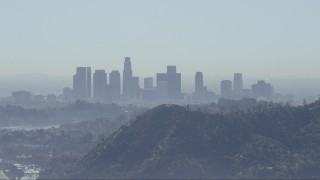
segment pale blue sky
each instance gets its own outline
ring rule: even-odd
[[[114,69],[122,70],[124,56],[131,56],[134,74],[142,76],[152,76],[157,72],[165,71],[168,64],[177,65],[180,72],[191,75],[200,70],[211,76],[232,76],[232,72],[243,72],[248,77],[266,78],[279,77],[320,78],[320,0],[314,0],[175,0],[116,0],[110,1],[84,0],[32,0],[26,1],[0,0],[0,59],[1,65],[0,76],[13,74],[36,73],[55,75],[70,75],[74,73],[76,66],[90,66],[94,69],[105,69],[109,72]]]

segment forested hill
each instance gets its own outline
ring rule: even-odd
[[[263,105],[248,112],[238,111],[227,113],[208,114],[203,112],[192,111],[187,108],[174,105],[162,105],[140,115],[133,121],[121,128],[98,145],[73,167],[68,169],[66,178],[190,178],[320,178],[320,101],[306,106],[294,107],[283,105],[272,106],[271,104]]]

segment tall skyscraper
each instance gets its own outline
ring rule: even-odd
[[[260,97],[271,98],[274,92],[274,87],[262,80],[259,81],[255,84],[252,85],[252,96],[256,98]]]
[[[203,73],[201,72],[196,72],[195,77],[195,89],[194,98],[197,100],[199,100],[203,98],[204,95],[204,91],[205,87],[204,89],[203,78]]]
[[[171,65],[167,66],[167,74],[176,74],[176,66],[169,66]]]
[[[147,77],[149,78],[144,78],[144,89],[153,89],[153,78],[151,77]]]
[[[226,98],[231,98],[232,96],[232,81],[228,80],[225,80],[221,81],[221,97]]]
[[[133,94],[132,89],[130,85],[132,80],[132,73],[130,57],[125,57],[124,67],[123,74],[123,96],[125,99],[132,98]]]
[[[140,90],[139,77],[135,76],[133,76],[131,82],[130,87],[132,88],[130,93],[132,93],[131,98],[138,99],[140,99]]]
[[[242,73],[234,73],[233,89],[234,93],[238,95],[243,94],[243,84]]]
[[[168,95],[169,99],[181,99],[182,95],[181,94],[181,73],[176,73],[176,66],[168,66],[167,68],[167,72],[168,90]]]
[[[162,82],[167,82],[167,99],[173,99],[175,100],[180,99],[182,98],[181,91],[181,73],[176,73],[176,66],[167,66],[167,73],[157,73],[157,89],[159,89],[158,86],[160,86],[160,81],[161,83],[161,89],[163,89],[165,83]],[[163,94],[165,93],[160,93]]]
[[[107,77],[105,70],[95,70],[93,77],[93,97],[96,99],[104,99],[106,96]]]
[[[110,94],[111,100],[112,102],[116,102],[119,101],[120,97],[120,90],[121,86],[120,73],[119,71],[113,71],[109,74],[109,78]]]
[[[156,95],[157,99],[163,101],[163,100],[167,100],[168,98],[168,81],[164,80],[157,80],[157,84]]]
[[[82,99],[91,98],[91,85],[92,87],[91,80],[91,68],[89,67],[77,67],[76,69],[76,73],[73,77],[73,87],[74,97],[77,101],[77,99]]]

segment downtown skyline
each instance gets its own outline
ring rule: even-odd
[[[0,96],[6,96],[15,90],[28,90],[41,94],[45,94],[50,92],[59,93],[61,88],[67,86],[72,86],[72,77],[75,67],[90,67],[94,69],[105,69],[109,74],[112,70],[123,69],[123,57],[130,56],[134,64],[133,75],[141,77],[151,77],[156,78],[155,72],[163,72],[167,65],[176,65],[182,76],[182,92],[193,93],[194,72],[202,71],[206,87],[215,92],[220,92],[220,81],[224,79],[233,80],[233,72],[243,72],[245,79],[244,86],[248,88],[258,80],[265,80],[276,87],[276,92],[284,94],[297,94],[301,97],[310,96],[318,96],[320,89],[319,53],[320,41],[320,1],[316,0],[260,0],[227,1],[197,0],[157,0],[97,0],[93,1],[77,0],[66,1],[63,5],[55,1],[41,1],[37,0],[23,1],[10,0],[0,2],[0,60],[1,64],[0,79]],[[140,87],[144,82],[140,80]]]
[[[76,71],[73,77],[73,83],[72,87],[65,87],[57,94],[52,93],[44,95],[34,94],[33,92],[24,90],[20,91],[12,91],[12,95],[7,100],[12,103],[42,103],[46,102],[51,103],[72,103],[81,100],[92,102],[124,104],[137,104],[149,106],[166,103],[173,104],[199,104],[216,102],[223,98],[233,100],[239,100],[245,98],[253,98],[258,100],[278,102],[294,104],[299,104],[299,100],[295,99],[295,94],[281,94],[276,92],[273,85],[263,80],[259,80],[249,87],[245,87],[243,82],[247,79],[243,78],[243,74],[238,72],[233,74],[233,80],[224,79],[220,81],[220,91],[213,91],[208,88],[204,82],[203,73],[199,71],[195,73],[193,80],[194,84],[192,93],[187,93],[182,90],[182,76],[176,65],[167,65],[167,72],[156,72],[156,78],[150,77],[143,77],[135,76],[133,69],[134,65],[131,61],[131,57],[125,57],[123,65],[122,78],[119,70],[113,70],[109,73],[103,69],[97,69],[95,70],[90,67],[76,67]],[[316,100],[316,97],[308,97],[308,99],[303,99],[303,102],[312,102]],[[139,85],[142,80],[143,86]]]
[[[73,67],[72,72],[67,73],[71,75],[61,76],[50,76],[38,74],[27,74],[3,77],[0,81],[9,86],[4,86],[0,87],[1,94],[2,98],[12,93],[12,91],[25,90],[40,94],[53,93],[57,94],[61,93],[61,89],[64,87],[72,87],[72,76],[75,67]],[[248,77],[246,72],[242,72],[244,76],[242,85],[244,89],[250,89],[253,84],[262,80],[268,83],[272,83],[276,88],[274,93],[289,94],[294,94],[300,99],[310,97],[318,97],[320,87],[317,85],[318,79],[288,78],[279,79],[270,77]],[[203,72],[203,82],[208,91],[214,92],[215,94],[219,94],[221,86],[220,82],[223,80],[229,80],[234,81],[233,74],[242,71],[236,71],[231,73],[226,76],[213,76],[201,70],[194,71],[193,74],[186,74],[181,71],[182,67],[176,66],[181,74],[181,91],[184,93],[191,94],[195,91],[194,86],[194,78],[196,72]],[[101,67],[81,66],[79,67],[90,67],[92,70],[92,87],[94,82],[93,76],[95,70],[101,70],[108,74],[114,71],[118,71],[121,81],[121,95],[123,94],[122,90],[123,84],[123,56],[122,59],[118,60],[119,64],[122,64],[122,67],[118,69],[112,68],[114,64]],[[140,78],[139,85],[142,89],[144,85],[144,78],[153,78],[154,84],[156,84],[157,72],[153,72],[144,76],[135,69],[137,65],[136,60],[131,58],[134,64],[131,71],[134,76]],[[159,72],[163,72],[167,65],[163,64]],[[33,84],[35,83],[40,85],[40,86]],[[93,94],[93,88],[92,90],[92,96]]]
[[[122,79],[119,70],[114,70],[108,74],[105,70],[101,69],[94,70],[90,67],[77,67],[76,72],[73,77],[73,88],[67,87],[63,88],[63,92],[62,97],[65,102],[72,102],[78,100],[84,100],[111,103],[127,102],[144,103],[202,103],[214,102],[221,98],[231,99],[254,98],[258,99],[294,103],[294,94],[288,94],[284,96],[278,93],[275,93],[274,88],[271,84],[267,83],[263,80],[258,80],[256,84],[252,84],[249,88],[244,88],[243,83],[244,79],[242,73],[234,73],[233,81],[231,80],[220,80],[220,92],[215,92],[207,88],[204,83],[203,73],[199,71],[195,73],[194,80],[194,90],[191,94],[182,91],[182,82],[181,78],[182,74],[177,71],[177,66],[173,65],[167,65],[167,71],[164,73],[156,72],[156,76],[155,80],[151,77],[144,77],[134,76],[133,69],[133,65],[130,57],[124,57]],[[16,94],[30,94],[23,91],[21,92],[13,92]],[[113,73],[117,73],[117,78],[114,77]],[[143,82],[143,86],[140,85],[142,80]]]

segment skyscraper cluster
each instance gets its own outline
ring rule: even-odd
[[[221,97],[229,99],[237,99],[245,97],[260,98],[271,98],[274,94],[274,90],[273,86],[269,84],[262,80],[259,80],[257,83],[252,85],[250,89],[244,89],[243,86],[243,80],[242,73],[234,73],[233,84],[232,86],[232,80],[222,80],[221,83]]]
[[[67,88],[63,88],[63,98],[67,101],[82,99],[83,100],[87,100],[91,99],[99,101],[114,102],[118,102],[120,99],[124,101],[137,100],[151,101],[158,100],[171,100],[169,99],[177,100],[182,99],[181,86],[181,73],[176,73],[176,66],[167,66],[167,73],[157,73],[156,87],[154,87],[154,82],[152,77],[144,78],[144,88],[140,88],[140,80],[138,76],[133,76],[131,61],[130,57],[125,57],[124,64],[122,86],[122,96],[121,93],[121,79],[119,71],[112,71],[109,75],[109,81],[108,79],[108,75],[105,70],[95,70],[93,74],[93,85],[91,82],[91,67],[76,67],[76,73],[73,77],[73,89]],[[91,86],[93,90],[93,94],[91,94]]]
[[[273,87],[263,81],[259,81],[255,84],[252,85],[251,89],[243,89],[243,78],[241,73],[234,73],[233,83],[231,80],[222,80],[220,85],[221,91],[221,95],[217,96],[204,85],[204,77],[202,72],[196,72],[194,84],[194,94],[190,97],[182,93],[181,86],[181,73],[178,73],[176,66],[171,65],[167,66],[167,71],[164,73],[156,73],[156,80],[154,81],[153,77],[147,77],[143,79],[143,88],[140,88],[140,80],[138,76],[133,76],[132,66],[130,57],[125,57],[124,62],[122,78],[122,84],[120,72],[116,70],[110,72],[109,75],[104,69],[95,70],[93,74],[93,79],[91,76],[91,67],[76,67],[76,73],[73,77],[73,89],[69,88],[63,88],[63,97],[65,101],[69,101],[81,99],[86,100],[91,100],[107,102],[130,101],[157,102],[172,102],[181,101],[186,99],[195,102],[204,102],[219,98],[236,99],[246,97],[260,97],[271,98],[273,94]]]
[[[231,80],[222,80],[221,83],[221,97],[225,98],[234,99],[232,98],[242,97],[244,94],[243,86],[243,82],[242,73],[234,73],[233,84]]]
[[[105,70],[96,70],[93,74],[93,95],[91,92],[92,87],[91,74],[91,67],[76,67],[76,73],[73,77],[73,89],[67,88],[63,88],[63,97],[65,101],[69,101],[81,99],[83,100],[87,100],[92,98],[96,100],[107,100],[113,102],[117,102],[120,98],[120,75],[119,71],[112,71],[109,75],[109,84],[108,81],[108,76]]]
[[[266,81],[261,80],[259,81],[255,84],[253,84],[251,90],[252,88],[252,97],[258,98],[259,97],[271,98],[273,96],[274,92],[274,88],[270,84],[265,82]]]

